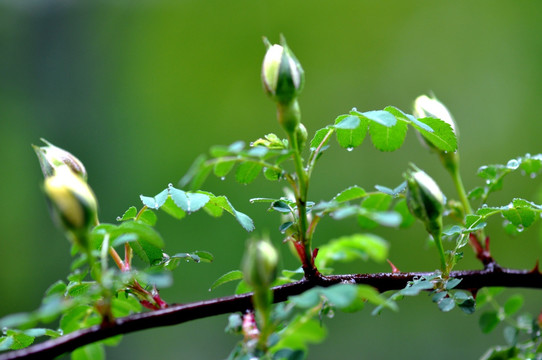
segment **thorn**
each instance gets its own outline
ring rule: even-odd
[[[479,290],[479,288],[475,288],[473,289],[469,289],[469,291],[470,291],[472,295],[474,300],[476,300],[476,297]]]
[[[534,267],[530,272],[531,273],[535,273],[542,274],[540,271],[539,266],[539,260],[537,260]]]
[[[387,261],[391,267],[392,271],[392,274],[396,274],[401,272],[400,271],[388,258]]]

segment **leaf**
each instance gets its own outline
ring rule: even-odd
[[[502,212],[503,216],[507,219],[514,225],[517,227],[520,226],[527,227],[531,225],[536,219],[536,213],[532,210],[528,208],[524,207],[516,207]]]
[[[138,241],[142,241],[148,243],[148,244],[160,249],[165,247],[164,241],[156,230],[152,227],[147,224],[131,221],[120,224],[116,230],[111,233],[112,240],[118,236],[126,234],[134,234],[138,237]]]
[[[337,262],[349,262],[360,259],[365,261],[371,259],[378,262],[382,262],[387,258],[389,246],[385,240],[373,234],[355,234],[348,236],[344,236],[330,241],[319,248],[318,254],[315,260],[317,268],[325,268]]]
[[[9,338],[13,339],[10,341],[10,346],[9,348],[13,350],[17,350],[25,348],[29,346],[33,343],[35,338],[24,333],[19,331],[11,330],[7,330],[6,334],[8,338]]]
[[[186,212],[176,205],[174,201],[173,201],[171,197],[168,197],[165,203],[164,203],[160,209],[164,211],[171,216],[177,219],[181,219],[185,217],[186,216]]]
[[[501,320],[499,319],[498,314],[496,311],[487,311],[489,312],[484,312],[480,317],[479,321],[479,325],[483,333],[489,333],[497,327]]]
[[[161,207],[165,202],[169,194],[168,193],[168,189],[164,189],[163,191],[158,194],[154,197],[149,197],[141,195],[140,194],[140,198],[143,204],[152,209],[157,209]]]
[[[130,208],[126,210],[124,214],[120,217],[117,217],[117,221],[123,221],[130,220],[136,217],[137,213],[138,212],[136,207],[135,206],[131,206]]]
[[[402,221],[399,227],[404,228],[406,228],[410,226],[415,222],[415,218],[414,217],[408,208],[405,198],[397,202],[394,208],[394,211],[398,213],[401,217]]]
[[[80,348],[74,350],[71,354],[71,360],[105,360],[105,352],[104,347],[102,343],[93,343]]]
[[[359,127],[361,123],[360,119],[358,116],[348,115],[342,115],[337,118],[334,126],[336,129],[340,129],[353,130]]]
[[[173,186],[169,186],[168,190],[171,197],[174,203],[180,208],[187,213],[194,212],[202,208],[210,199],[208,195],[201,193],[193,193],[185,192],[179,189],[174,188]]]
[[[243,275],[242,271],[238,270],[233,270],[223,275],[216,280],[215,281],[211,286],[209,290],[210,291],[211,291],[224,284],[228,282],[239,280],[243,279]]]
[[[390,195],[381,193],[376,193],[378,194],[373,194],[365,198],[362,203],[361,207],[367,210],[374,211],[386,211],[389,207],[392,201],[392,197]],[[358,221],[359,225],[363,228],[369,229],[373,228],[377,226],[377,224],[374,220],[367,216],[359,216]]]
[[[310,151],[314,151],[320,146],[325,147],[329,140],[329,136],[323,144],[322,143],[326,137],[328,133],[333,131],[333,128],[327,127],[325,128],[319,129],[315,134],[313,138],[310,143]]]
[[[385,126],[375,122],[372,122],[369,127],[369,131],[373,143],[376,148],[381,151],[395,151],[401,147],[405,139],[408,127],[406,123],[402,122],[396,122],[395,126],[389,127]]]
[[[361,115],[368,119],[373,121],[373,122],[386,127],[392,127],[397,124],[397,120],[394,115],[393,115],[387,111],[381,110],[377,110],[373,111],[369,111],[363,113],[355,112]],[[372,122],[370,126],[373,126]]]
[[[444,297],[438,302],[438,306],[441,311],[446,312],[451,311],[455,306],[455,300],[449,297]]]
[[[319,321],[306,316],[299,315],[291,321],[280,333],[280,341],[271,349],[280,349],[285,348],[307,350],[308,343],[318,343],[324,340],[327,335],[327,330],[323,327]]]
[[[430,127],[433,131],[429,131],[424,127],[416,123],[411,124],[420,132],[422,136],[439,149],[443,151],[453,152],[457,150],[457,138],[451,126],[444,121],[436,118],[427,117],[427,118],[418,119],[418,121]]]
[[[150,226],[154,226],[156,224],[157,218],[157,217],[153,210],[147,209],[143,211],[139,217],[139,221],[140,221]]]
[[[213,168],[213,172],[217,177],[222,178],[226,176],[233,168],[236,163],[236,160],[221,160],[219,159],[215,164]]]
[[[338,194],[333,198],[333,200],[339,202],[339,203],[354,200],[365,197],[366,195],[366,191],[362,188],[356,185],[355,185],[344,190]]]
[[[523,298],[520,294],[516,294],[507,299],[507,300],[504,305],[504,311],[506,316],[510,316],[520,310],[523,304]]]
[[[248,161],[241,163],[237,169],[235,176],[237,181],[241,184],[248,184],[254,181],[263,168],[263,166],[259,163],[251,161]]]
[[[207,157],[202,154],[196,158],[191,166],[188,170],[186,174],[180,179],[179,184],[180,187],[183,188],[189,185],[191,190],[199,189],[210,173],[213,167],[207,164],[206,163]]]
[[[254,224],[251,218],[245,214],[234,209],[228,199],[224,196],[216,196],[210,193],[205,193],[210,196],[210,200],[205,207],[209,212],[211,212],[217,216],[221,216],[221,210],[224,210],[233,215],[236,219],[246,231],[250,232],[254,230]]]

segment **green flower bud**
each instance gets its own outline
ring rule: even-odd
[[[407,204],[412,214],[424,223],[427,229],[431,234],[440,236],[440,232],[442,227],[442,217],[446,200],[444,195],[434,180],[422,170],[411,164],[411,169],[409,169],[405,175],[407,182],[407,194],[406,196]]]
[[[278,254],[276,250],[268,240],[257,240],[250,243],[243,261],[243,266],[244,280],[251,286],[256,289],[261,289],[268,288],[275,279],[278,260]]]
[[[89,185],[80,176],[76,174],[66,165],[55,168],[54,174],[45,178],[44,185],[44,190],[50,202],[55,218],[77,244],[84,249],[88,249],[88,244],[86,239],[86,235],[90,228],[97,223],[97,201]]]
[[[276,44],[272,45],[264,38],[267,48],[262,67],[262,80],[265,91],[269,95],[276,101],[282,104],[289,104],[298,96],[302,89],[304,84],[304,71],[296,57],[287,45],[285,39],[281,36],[281,44]]]
[[[305,147],[306,141],[308,137],[308,133],[306,128],[305,127],[302,123],[299,123],[296,129],[295,135],[296,135],[297,146],[300,152]]]
[[[87,172],[82,162],[72,154],[54,145],[43,139],[40,139],[48,146],[37,147],[39,146],[32,145],[38,157],[43,174],[46,178],[53,175],[56,168],[63,166],[67,166],[76,174],[82,177],[86,182],[87,176]]]

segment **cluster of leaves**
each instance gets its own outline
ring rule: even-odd
[[[505,289],[498,287],[492,288],[484,288],[478,293],[476,301],[477,308],[482,309],[483,307],[491,309],[482,312],[479,322],[482,333],[489,333],[496,329],[500,324],[505,324],[503,331],[503,335],[507,345],[505,346],[498,346],[488,350],[481,360],[515,360],[538,359],[542,357],[542,335],[541,331],[542,321],[542,316],[537,318],[527,313],[517,314],[523,305],[523,297],[518,294],[510,296],[501,306],[497,300],[497,296]]]

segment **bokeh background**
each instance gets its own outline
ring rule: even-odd
[[[131,205],[140,206],[139,194],[155,195],[169,183],[176,183],[197,155],[206,152],[211,145],[254,140],[269,132],[281,133],[272,104],[262,91],[259,72],[264,53],[262,35],[276,42],[282,32],[306,70],[306,88],[300,99],[305,124],[311,134],[353,107],[366,111],[394,105],[408,112],[416,96],[432,91],[451,109],[459,125],[463,175],[468,189],[481,184],[475,173],[481,164],[504,163],[519,155],[542,152],[540,106],[542,98],[542,3],[535,0],[511,1],[298,1],[80,0],[0,0],[0,196],[0,316],[35,309],[48,285],[68,274],[70,261],[69,244],[51,222],[40,186],[42,175],[30,144],[38,144],[40,136],[76,154],[87,166],[89,181],[99,199],[101,222],[112,222]],[[440,313],[427,296],[401,301],[399,313],[386,312],[375,318],[369,310],[324,321],[331,333],[325,342],[311,347],[309,359],[350,358],[476,359],[491,345],[503,344],[502,328],[487,336],[478,329],[479,314]],[[179,222],[159,213],[158,229],[166,240],[168,253],[207,249],[216,256],[212,264],[183,264],[175,273],[175,286],[161,292],[166,301],[181,303],[231,294],[235,287],[227,285],[209,294],[208,287],[219,275],[239,267],[246,238],[250,237],[229,215],[215,220],[199,212]],[[375,184],[394,186],[402,182],[402,172],[412,160],[440,181],[451,199],[455,195],[436,157],[420,146],[412,129],[401,151],[380,154],[368,141],[351,153],[334,144],[315,171],[310,196],[315,201],[328,199],[353,183],[370,190]],[[223,333],[226,315],[200,321],[128,335],[117,348],[107,348],[109,358],[224,359],[238,339]],[[248,186],[237,185],[232,176],[224,181],[211,178],[203,188],[216,194],[226,194],[237,209],[253,216],[259,234],[269,233],[275,244],[280,247],[279,217],[266,212],[265,205],[250,205],[250,197],[282,195],[281,185],[260,179]],[[434,249],[428,247],[420,223],[407,230],[376,229],[391,244],[390,259],[403,271],[431,271],[439,265]],[[514,238],[500,232],[500,219],[489,224],[494,256],[506,267],[532,267],[540,256],[540,232],[538,224]],[[514,175],[506,179],[505,190],[491,198],[490,206],[507,204],[515,195],[542,202],[540,181]],[[360,231],[353,220],[338,222],[323,221],[315,240],[316,246],[334,237]],[[356,272],[390,271],[387,264],[359,262],[337,270]],[[525,290],[527,310],[536,315],[542,304],[541,292]],[[293,269],[296,263],[285,247],[281,247],[283,267]],[[480,268],[468,249],[460,268]]]

